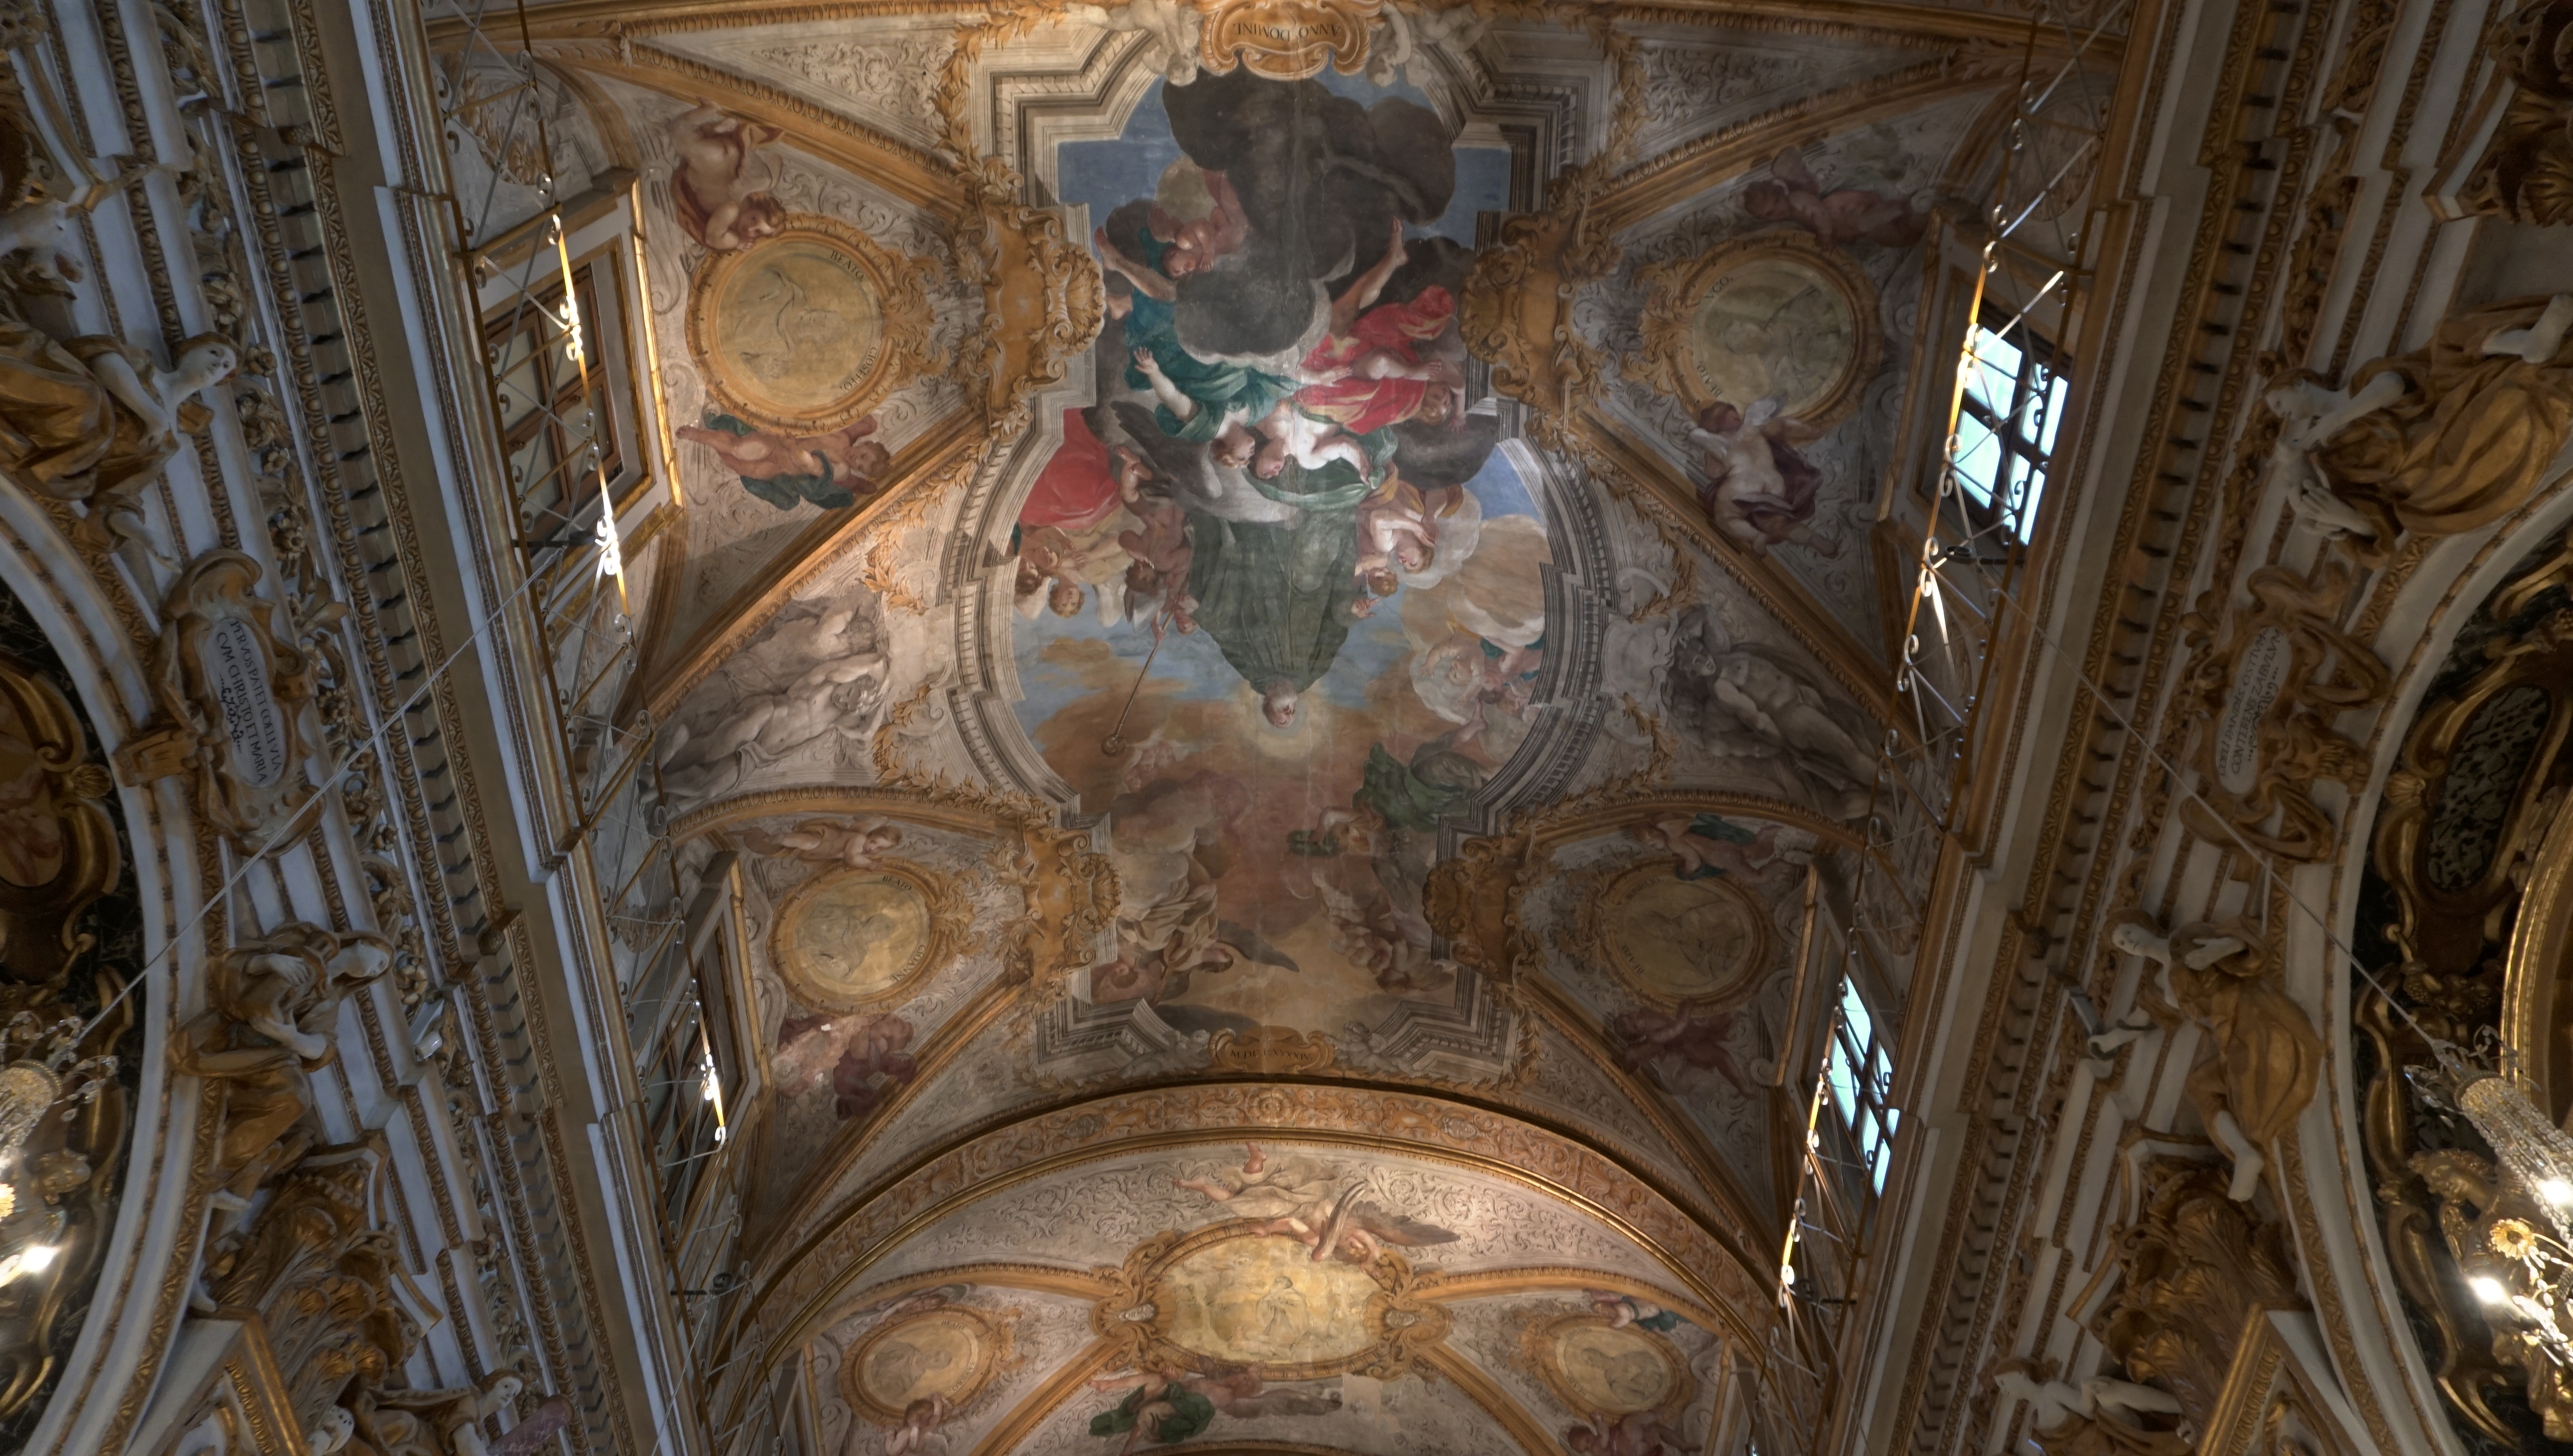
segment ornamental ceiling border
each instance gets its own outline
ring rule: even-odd
[[[1771,1292],[1754,1271],[1757,1244],[1697,1222],[1653,1186],[1601,1152],[1523,1120],[1425,1096],[1289,1084],[1193,1085],[1128,1092],[1029,1118],[918,1163],[894,1186],[821,1228],[765,1271],[757,1290],[733,1317],[744,1327],[761,1324],[782,1289],[813,1290],[768,1333],[770,1364],[814,1328],[869,1266],[949,1215],[1024,1180],[1138,1151],[1236,1142],[1249,1126],[1271,1131],[1282,1140],[1351,1146],[1496,1175],[1593,1217],[1662,1263],[1695,1298],[1727,1314],[1726,1324],[1743,1337],[1757,1340],[1769,1321],[1745,1311],[1774,1309]],[[1457,1124],[1469,1129],[1474,1148],[1458,1145]]]

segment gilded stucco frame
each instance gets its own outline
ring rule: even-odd
[[[1722,245],[1694,257],[1669,260],[1643,269],[1639,281],[1648,294],[1640,320],[1640,346],[1622,362],[1625,369],[1663,393],[1680,400],[1693,413],[1716,401],[1694,364],[1690,340],[1700,300],[1715,281],[1759,262],[1785,261],[1812,270],[1840,294],[1854,321],[1851,356],[1833,385],[1816,404],[1794,416],[1815,427],[1830,427],[1853,412],[1883,360],[1884,346],[1876,288],[1853,260],[1800,229],[1766,231]],[[1728,400],[1740,408],[1753,400]]]
[[[972,904],[953,878],[909,861],[880,857],[864,868],[845,868],[817,874],[790,892],[778,907],[769,945],[771,963],[796,1000],[814,1010],[834,1014],[847,1014],[899,1005],[965,949],[973,913]],[[907,966],[882,990],[859,998],[824,992],[803,969],[794,934],[803,905],[826,888],[849,880],[881,876],[909,887],[926,911],[926,930]]]
[[[900,1426],[907,1414],[871,1397],[861,1376],[871,1353],[887,1340],[930,1320],[961,1319],[975,1328],[977,1352],[976,1364],[947,1403],[954,1408],[963,1408],[983,1392],[995,1374],[1010,1363],[1012,1339],[1011,1326],[974,1307],[951,1303],[902,1319],[886,1321],[864,1335],[848,1351],[838,1375],[841,1392],[853,1410],[882,1426]]]
[[[795,435],[821,434],[846,426],[870,412],[892,392],[921,373],[935,371],[929,361],[933,321],[926,298],[937,277],[936,264],[882,247],[853,226],[825,215],[791,213],[778,232],[744,249],[710,254],[690,279],[685,325],[687,345],[711,396],[729,411],[751,424]],[[882,335],[877,360],[860,382],[828,405],[799,413],[773,407],[749,395],[727,372],[711,346],[717,325],[715,302],[732,276],[771,250],[794,243],[818,244],[855,262],[875,291]]]

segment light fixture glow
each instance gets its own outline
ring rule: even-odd
[[[40,1272],[54,1261],[59,1251],[54,1245],[39,1244],[26,1247],[0,1260],[0,1286],[12,1282],[22,1274]]]
[[[2490,1305],[2500,1305],[2509,1301],[2508,1289],[2498,1279],[2485,1275],[2476,1275],[2468,1280],[2470,1287],[2480,1300]]]
[[[2542,1180],[2537,1187],[2537,1191],[2550,1202],[2560,1206],[2573,1205],[2573,1180],[2557,1177]]]

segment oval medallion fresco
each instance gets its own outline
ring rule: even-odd
[[[738,252],[716,254],[695,280],[689,320],[692,349],[717,399],[748,422],[776,429],[818,431],[844,423],[871,407],[889,387],[884,304],[891,282],[875,248],[854,231],[827,219],[796,217],[780,232]]]
[[[1379,1283],[1360,1267],[1333,1259],[1314,1260],[1307,1244],[1279,1234],[1226,1239],[1185,1255],[1164,1272],[1161,1288],[1169,1303],[1166,1328],[1169,1342],[1214,1360],[1258,1366],[1266,1372],[1330,1365],[1365,1352],[1377,1341],[1367,1316],[1368,1301],[1379,1292]]]
[[[1604,895],[1602,925],[1612,967],[1632,991],[1658,1004],[1729,1003],[1750,992],[1773,962],[1774,934],[1770,911],[1723,876],[1679,877],[1668,861],[1654,861],[1631,868],[1611,883]]]
[[[1554,1370],[1568,1392],[1577,1396],[1580,1409],[1619,1416],[1654,1409],[1672,1396],[1677,1380],[1664,1344],[1629,1326],[1576,1323],[1563,1327],[1554,1340]]]
[[[845,1377],[852,1395],[864,1406],[897,1418],[919,1401],[940,1400],[951,1406],[963,1404],[980,1388],[994,1360],[993,1336],[981,1318],[966,1310],[940,1309],[886,1326],[873,1333],[850,1357]]]
[[[923,965],[931,938],[931,913],[918,888],[902,877],[860,870],[830,875],[809,884],[784,908],[776,935],[775,962],[803,1000],[822,1011],[852,1011],[897,994]]]
[[[1840,280],[1812,262],[1787,254],[1751,255],[1706,277],[1695,305],[1690,342],[1697,378],[1710,397],[1743,406],[1767,397],[1778,400],[1778,413],[1803,419],[1822,415],[1849,384],[1858,353],[1859,325],[1856,303]]]

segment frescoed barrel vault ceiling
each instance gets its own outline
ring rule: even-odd
[[[1926,256],[1988,193],[2027,26],[1966,6],[1243,0],[1056,5],[577,3],[526,7],[558,196],[633,195],[643,251],[616,304],[648,315],[648,400],[679,500],[628,542],[628,580],[675,837],[693,869],[739,877],[762,1066],[734,1129],[753,1146],[746,1265],[719,1359],[807,1380],[824,1450],[1067,1453],[1144,1448],[1381,1453],[1696,1450],[1745,1384],[1803,1380],[1775,1285],[1811,1088],[1782,1085],[1844,963],[1903,1005],[1919,866],[1860,862],[1902,593],[1878,521],[1909,392]],[[515,176],[506,123],[451,137],[458,167]],[[523,108],[467,56],[444,85]]]

